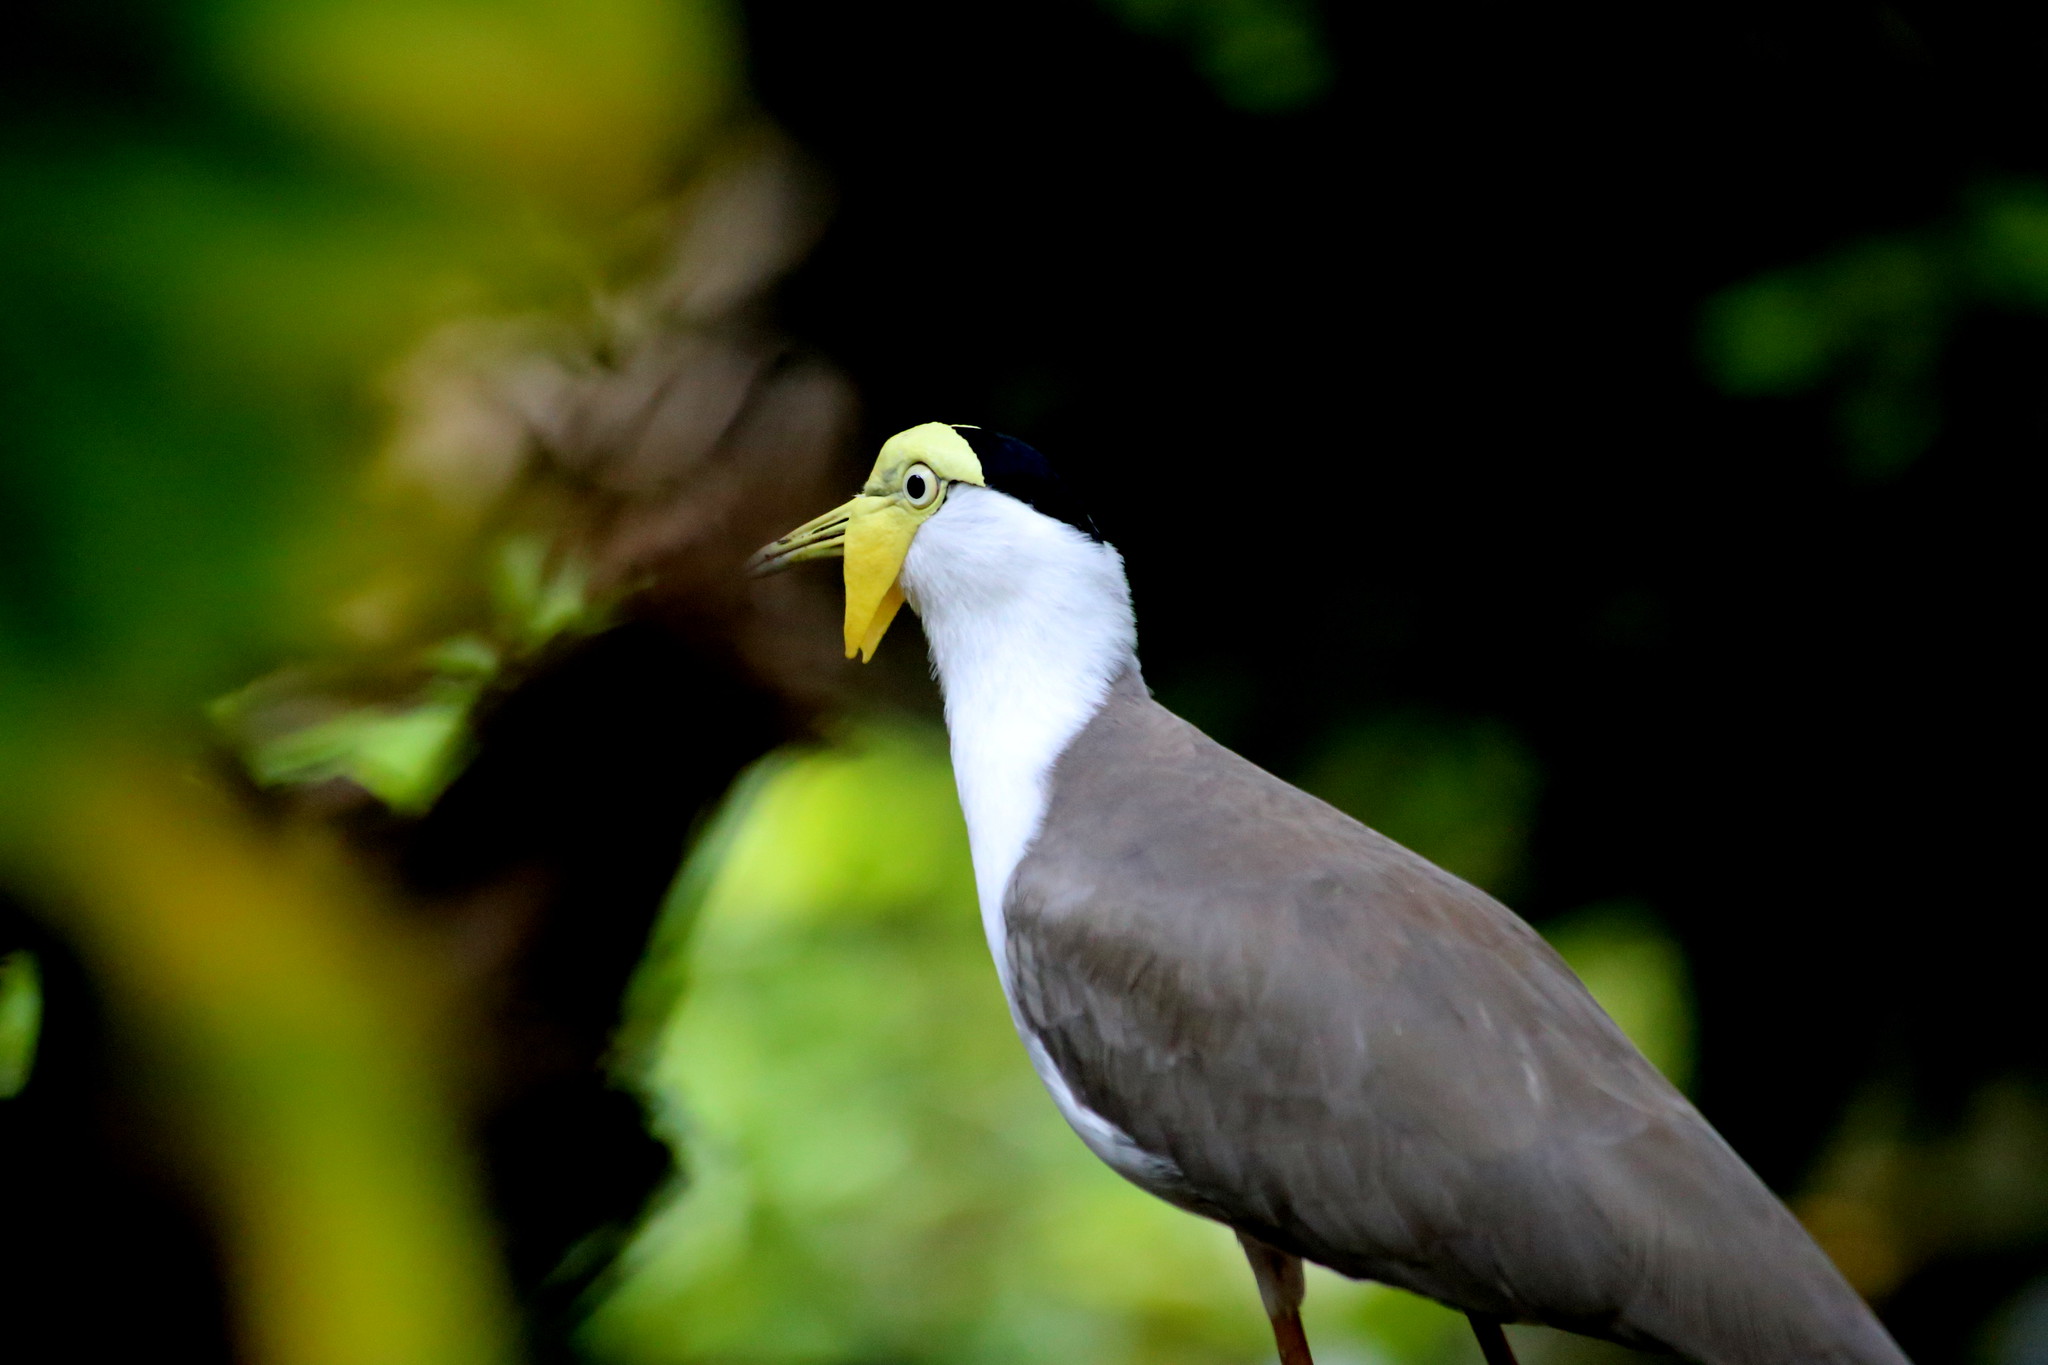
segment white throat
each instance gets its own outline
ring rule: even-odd
[[[942,691],[957,788],[967,824],[984,927],[1007,996],[1011,992],[1002,907],[1008,883],[1044,818],[1050,772],[1058,756],[1101,707],[1116,676],[1135,661],[1135,625],[1122,560],[1116,551],[1008,496],[963,483],[951,487],[945,505],[917,532],[901,573],[906,599],[920,616]]]

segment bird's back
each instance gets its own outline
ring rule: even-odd
[[[1054,767],[1046,819],[1011,881],[1005,916],[1017,1010],[1079,1100],[1164,1163],[1154,1191],[1332,1269],[1409,1288],[1461,1309],[1561,1327],[1724,1365],[1877,1365],[1905,1358],[1807,1234],[1690,1104],[1640,1056],[1541,937],[1490,897],[1219,746],[1154,703],[1131,671]]]

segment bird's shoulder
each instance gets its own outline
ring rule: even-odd
[[[1487,1005],[1538,996],[1546,1019],[1577,1025],[1600,1043],[1620,1037],[1548,943],[1495,899],[1346,814],[1236,755],[1154,701],[1129,674],[1054,767],[1044,819],[1009,888],[1008,915],[1027,948],[1061,948],[1067,970],[1142,971],[1159,990],[1178,984],[1212,1014],[1254,998],[1266,1016],[1293,1006],[1320,1015],[1391,1012],[1390,1026],[1404,1029],[1403,996],[1416,992],[1453,1010],[1445,1025],[1484,1031],[1512,1022]]]

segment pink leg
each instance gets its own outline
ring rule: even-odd
[[[1240,1231],[1237,1235],[1257,1280],[1261,1298],[1273,1330],[1281,1365],[1314,1365],[1298,1311],[1305,1291],[1302,1263],[1298,1257],[1282,1252]]]

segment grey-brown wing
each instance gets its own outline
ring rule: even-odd
[[[1398,1284],[1464,1309],[1550,1324],[1731,1365],[1903,1361],[1868,1311],[1782,1206],[1688,1104],[1632,1047],[1537,934],[1485,895],[1223,749],[1163,711],[1129,678],[1057,766],[1046,823],[1014,877],[1006,910],[1018,1011],[1081,1101],[1180,1172],[1166,1196],[1341,1272]]]

